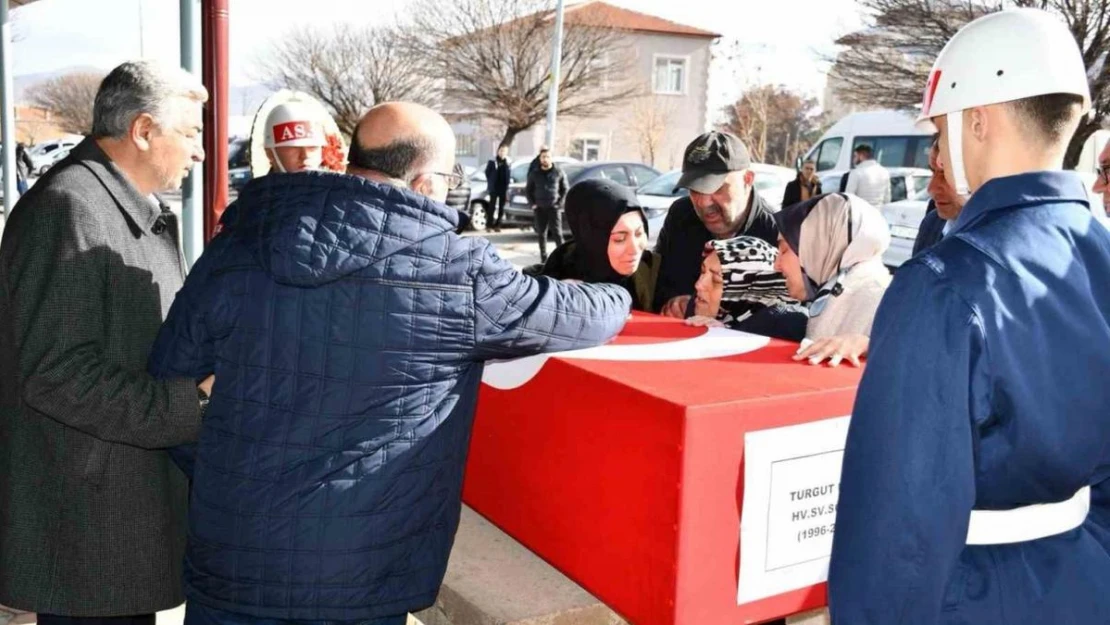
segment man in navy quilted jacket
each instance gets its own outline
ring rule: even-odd
[[[187,623],[404,623],[406,613],[432,606],[444,574],[459,519],[463,469],[484,361],[593,346],[611,338],[622,328],[631,306],[626,290],[608,285],[570,284],[524,276],[499,257],[488,240],[456,236],[457,213],[442,204],[452,180],[455,140],[448,122],[431,110],[413,104],[393,103],[376,106],[362,119],[351,144],[349,175],[314,172],[270,175],[250,182],[239,197],[239,209],[198,262],[175,300],[149,362],[155,376],[201,376],[215,370],[216,383],[193,460],[189,537],[185,568]]]

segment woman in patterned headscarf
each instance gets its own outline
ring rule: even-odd
[[[858,366],[860,357],[866,354],[872,323],[878,306],[891,280],[890,274],[882,262],[882,255],[890,243],[889,227],[879,211],[865,201],[853,195],[836,193],[819,196],[781,211],[774,216],[780,232],[778,260],[776,266],[785,276],[791,295],[808,302],[810,318],[806,334],[807,343],[796,359],[808,359],[816,365],[827,357],[834,366],[845,358]]]
[[[724,327],[798,342],[804,337],[807,323],[807,314],[797,301],[789,296],[784,276],[773,268],[778,253],[776,249],[761,239],[743,236],[732,239],[710,241],[706,246],[701,275],[695,286],[696,294],[688,324]]]

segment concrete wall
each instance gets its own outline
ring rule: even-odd
[[[65,138],[71,136],[59,127],[49,111],[35,107],[25,106],[16,106],[15,113],[16,140],[30,146],[47,141]]]
[[[503,137],[504,129],[492,121],[468,117],[451,120],[459,148],[456,152],[456,161],[468,167],[484,168],[488,160],[493,158]],[[543,124],[517,135],[510,150],[510,160],[534,157],[544,140]],[[470,142],[474,148],[468,152],[462,148],[466,142]]]

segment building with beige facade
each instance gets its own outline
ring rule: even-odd
[[[565,23],[595,24],[603,21],[625,33],[630,70],[626,76],[602,79],[598,88],[634,89],[637,94],[611,107],[601,116],[590,118],[558,117],[555,153],[587,161],[628,161],[645,163],[664,171],[680,167],[685,146],[709,126],[710,118],[708,108],[711,46],[721,35],[595,0],[566,7]],[[457,158],[464,165],[479,167],[494,155],[504,129],[494,122],[463,113],[453,116],[458,143]],[[513,158],[532,157],[545,141],[546,124],[542,122],[516,137],[511,150]]]

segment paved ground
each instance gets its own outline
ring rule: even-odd
[[[182,625],[184,621],[185,611],[185,606],[181,606],[176,609],[157,613],[157,625]],[[37,621],[34,614],[22,614],[14,617],[7,625],[34,625]],[[423,625],[420,621],[410,616],[408,625]],[[5,625],[5,612],[0,609],[0,625]]]
[[[493,242],[501,256],[519,268],[525,267],[540,262],[537,238],[534,232],[515,229],[506,229],[499,233],[468,233],[468,236],[482,236]],[[548,247],[550,253],[554,248],[554,243],[549,242]]]

